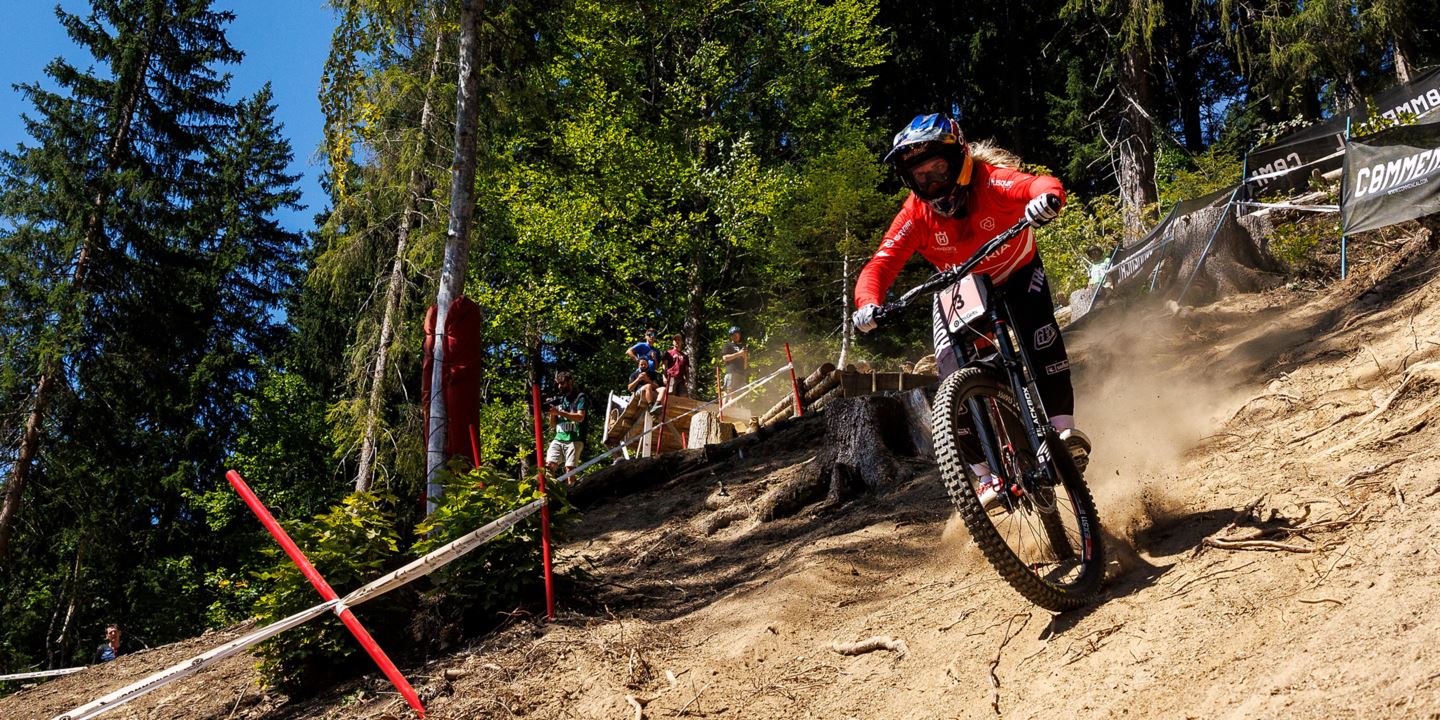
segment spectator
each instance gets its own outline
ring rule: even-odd
[[[1088,268],[1088,287],[1094,287],[1106,283],[1106,274],[1111,266],[1110,260],[1099,247],[1092,245],[1085,250]]]
[[[116,624],[108,624],[105,630],[106,641],[97,647],[95,659],[96,664],[115,660],[124,653],[121,641],[121,632]]]
[[[647,406],[653,405],[657,399],[657,394],[661,386],[658,376],[650,367],[646,357],[637,357],[636,364],[636,369],[630,377],[627,388],[633,395],[631,402],[640,402]]]
[[[665,368],[665,388],[669,394],[681,397],[688,397],[688,388],[690,368],[690,359],[683,349],[684,340],[683,335],[677,333],[672,338],[672,347],[661,355]]]
[[[739,326],[731,326],[728,331],[729,339],[722,348],[722,360],[725,364],[725,372],[723,380],[723,387],[728,392],[734,391],[745,384],[747,379],[748,361],[749,357],[748,348],[742,345],[742,334]]]
[[[554,432],[554,438],[546,451],[546,464],[550,473],[556,474],[563,460],[566,472],[573,470],[579,465],[585,445],[585,434],[588,403],[586,395],[575,387],[571,374],[565,370],[555,374],[556,386],[561,395],[547,400],[547,413]]]
[[[661,352],[655,345],[657,333],[653,328],[647,328],[644,332],[644,339],[627,349],[626,354],[633,360],[644,358],[652,372],[658,371],[661,366]]]

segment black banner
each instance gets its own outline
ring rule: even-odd
[[[1440,123],[1392,128],[1364,137],[1351,139],[1346,146],[1341,198],[1342,228],[1345,234],[1375,229],[1440,212]]]
[[[1296,131],[1269,145],[1252,150],[1247,157],[1247,178],[1245,194],[1250,198],[1258,198],[1266,193],[1303,191],[1315,170],[1324,173],[1341,168],[1347,122],[1363,122],[1368,116],[1368,107],[1358,106]],[[1403,112],[1419,116],[1421,123],[1440,122],[1440,98],[1440,66],[1428,71],[1407,84],[1394,86],[1376,95],[1373,99],[1379,116],[1394,118]]]
[[[1144,278],[1154,271],[1165,255],[1163,251],[1173,240],[1173,229],[1195,212],[1228,201],[1235,192],[1237,186],[1233,185],[1202,197],[1177,203],[1153,230],[1139,241],[1122,249],[1116,254],[1113,265],[1107,274],[1117,288],[1136,278]]]
[[[1256,199],[1274,193],[1292,193],[1305,190],[1315,172],[1324,173],[1341,169],[1345,147],[1343,133],[1328,133],[1319,136],[1253,151],[1247,156],[1247,176],[1244,193],[1247,199]]]

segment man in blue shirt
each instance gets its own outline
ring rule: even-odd
[[[655,344],[657,332],[652,328],[647,328],[644,333],[644,340],[633,345],[626,351],[626,355],[635,361],[645,359],[650,371],[655,372],[661,367],[661,352]]]
[[[95,660],[96,664],[112,661],[124,654],[121,645],[121,633],[115,623],[106,626],[106,641],[97,648]]]

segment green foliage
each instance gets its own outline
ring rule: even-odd
[[[542,569],[541,530],[538,513],[433,575],[432,598],[442,598],[447,610],[474,616],[493,616],[494,612],[512,610],[522,598],[534,595]],[[520,480],[483,468],[454,474],[445,483],[446,495],[435,511],[416,527],[417,541],[414,550],[419,556],[430,552],[488,523],[541,497],[532,479]],[[564,498],[564,485],[550,485],[552,529],[562,527],[571,510]]]
[[[1099,247],[1108,256],[1122,234],[1123,219],[1118,198],[1112,195],[1104,195],[1088,200],[1072,192],[1067,199],[1066,208],[1057,219],[1036,232],[1036,243],[1045,263],[1046,275],[1053,292],[1067,296],[1073,291],[1085,287],[1088,280],[1088,262],[1084,253],[1089,246]]]
[[[1408,126],[1418,124],[1419,116],[1412,112],[1405,111],[1397,113],[1393,116],[1382,115],[1373,100],[1367,97],[1365,101],[1366,115],[1366,120],[1354,125],[1350,130],[1351,136],[1363,136],[1373,134],[1389,128]]]
[[[325,512],[304,523],[293,523],[286,530],[327,582],[340,594],[378,576],[398,553],[398,539],[393,516],[383,508],[395,500],[368,493],[353,493]],[[328,615],[307,625],[305,632],[287,632],[259,646],[261,676],[267,684],[292,692],[310,691],[345,668],[349,662],[364,653],[336,617]],[[270,558],[270,567],[256,574],[255,580],[268,588],[257,601],[253,612],[266,625],[322,602],[320,596],[290,559],[273,542],[263,553]],[[367,626],[373,629],[399,620],[394,608],[379,600],[365,606]]]
[[[1336,240],[1339,236],[1339,224],[1330,219],[1277,224],[1267,238],[1269,252],[1293,271],[1309,270],[1312,252],[1323,243]]]
[[[1239,182],[1243,168],[1243,159],[1236,156],[1221,144],[1217,143],[1202,153],[1193,155],[1173,146],[1166,147],[1157,159],[1157,183],[1159,191],[1159,206],[1161,215],[1177,202],[1201,197]]]

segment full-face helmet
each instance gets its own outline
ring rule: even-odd
[[[918,115],[894,137],[892,147],[883,160],[895,168],[905,186],[923,200],[927,201],[936,212],[946,216],[963,215],[973,167],[967,144],[957,122],[945,114]]]

